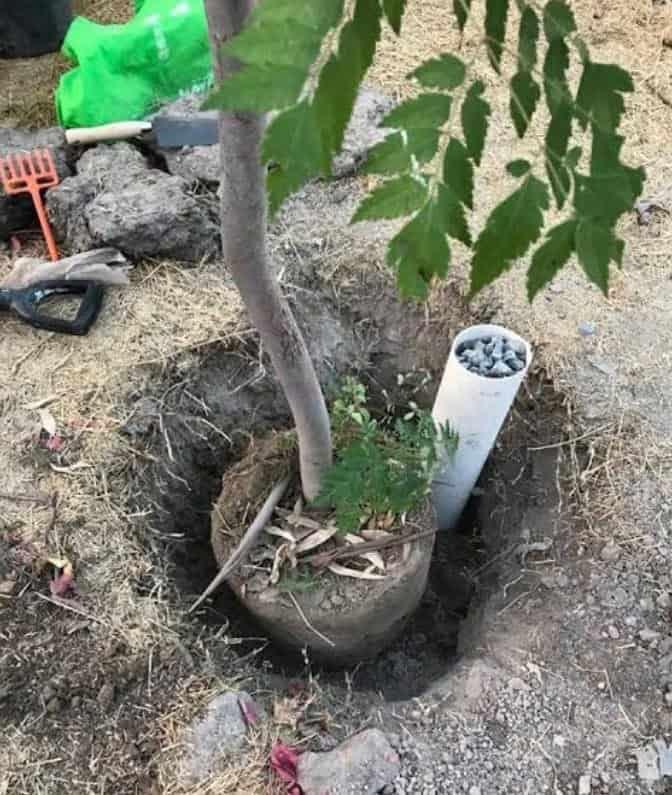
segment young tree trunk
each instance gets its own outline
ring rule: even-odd
[[[272,271],[267,252],[265,172],[260,158],[260,146],[264,128],[263,116],[251,113],[220,113],[221,213],[221,229],[224,261],[229,267],[251,319],[271,360],[289,404],[298,433],[302,486],[306,499],[317,497],[321,476],[333,461],[329,419],[324,399],[302,335]],[[216,80],[221,81],[236,67],[220,54],[222,43],[239,32],[255,0],[205,0]]]

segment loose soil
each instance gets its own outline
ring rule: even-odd
[[[337,308],[362,309],[358,322],[331,326],[347,361],[373,344],[382,346],[354,369],[388,375],[431,368],[436,345],[473,320],[497,320],[530,338],[540,366],[522,392],[480,484],[484,491],[459,533],[440,539],[425,603],[398,644],[375,662],[351,672],[328,673],[275,654],[222,592],[204,614],[190,619],[184,610],[216,570],[205,549],[208,516],[221,474],[239,455],[251,404],[240,400],[242,382],[249,386],[255,432],[268,428],[287,412],[241,314],[236,292],[216,268],[186,272],[173,263],[142,263],[128,291],[111,293],[98,323],[86,340],[46,337],[6,318],[0,343],[0,420],[3,493],[59,493],[57,509],[0,498],[0,583],[15,579],[12,595],[0,595],[0,793],[182,792],[172,764],[182,729],[217,691],[245,685],[269,710],[269,730],[207,785],[212,793],[273,793],[264,764],[274,735],[319,749],[368,724],[394,731],[403,766],[396,793],[575,792],[586,777],[593,793],[665,793],[670,783],[644,784],[637,775],[635,753],[656,738],[672,739],[670,623],[672,490],[669,472],[670,388],[669,216],[661,213],[650,226],[639,226],[633,213],[621,230],[628,245],[623,277],[615,278],[609,303],[587,287],[579,272],[569,269],[531,309],[524,304],[520,273],[514,273],[482,304],[467,311],[458,299],[468,255],[456,248],[451,282],[436,293],[424,335],[406,352],[411,311],[397,309],[398,332],[380,340],[384,302],[369,321],[360,303],[373,274],[383,273],[384,227],[344,224],[362,186],[348,179],[323,192],[310,188],[298,195],[273,231],[272,247],[289,297],[299,306],[314,293],[316,277]],[[669,129],[672,123],[672,51],[662,44],[672,11],[669,3],[575,2],[580,27],[602,60],[615,60],[633,69],[638,87],[626,119],[628,156],[648,166],[647,195],[670,207]],[[405,36],[385,43],[371,77],[392,94],[418,59],[456,42],[436,20],[445,2],[410,2]],[[47,111],[32,112],[53,76],[38,62],[1,64],[2,124],[48,121]],[[49,584],[31,568],[36,555],[67,554],[75,565],[78,614],[46,600]],[[501,168],[514,147],[504,128],[506,98],[503,92],[490,127],[494,150],[479,176],[493,202],[507,190]],[[36,448],[36,400],[46,400],[67,443],[60,453]],[[332,374],[333,348],[313,343],[324,381]],[[577,325],[593,322],[597,334],[583,338]],[[463,47],[473,53],[477,36],[468,30]],[[2,274],[10,268],[9,253],[0,262]],[[123,15],[127,3],[107,3]]]

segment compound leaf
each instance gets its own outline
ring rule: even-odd
[[[485,29],[487,40],[487,47],[489,59],[492,67],[499,75],[506,29],[506,24],[509,6],[509,0],[486,0],[486,6]]]
[[[451,90],[463,84],[466,74],[466,68],[462,60],[451,54],[445,53],[436,58],[428,59],[411,74],[425,87]]]
[[[409,129],[416,128],[440,128],[450,117],[452,102],[451,96],[439,93],[424,93],[415,98],[407,100],[395,108],[383,119],[381,126],[385,127]]]
[[[449,186],[453,194],[464,204],[469,208],[473,206],[474,171],[466,146],[458,139],[451,137],[445,152],[443,167],[443,182]]]

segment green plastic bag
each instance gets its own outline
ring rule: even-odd
[[[136,14],[132,20],[122,25],[101,25],[79,16],[73,20],[62,46],[63,54],[78,65],[61,77],[55,96],[57,117],[63,128],[95,126],[118,121],[142,119],[162,104],[186,93],[206,90],[212,83],[211,59],[203,0],[135,0]]]

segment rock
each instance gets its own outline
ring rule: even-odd
[[[333,751],[325,753],[306,753],[299,757],[298,768],[298,782],[306,795],[375,795],[382,789],[393,782],[400,772],[400,759],[383,733],[377,729],[368,729],[350,738]]]
[[[580,777],[578,783],[578,795],[590,795],[591,791],[591,779],[590,775],[585,774]]]
[[[46,709],[48,713],[52,714],[56,714],[61,711],[62,706],[60,700],[56,697],[52,697],[46,704]]]
[[[611,625],[607,628],[607,632],[610,638],[616,640],[620,638],[620,633],[616,626],[612,625]]]
[[[669,592],[664,591],[657,597],[656,602],[657,606],[661,608],[666,609],[670,607],[672,603]]]
[[[7,578],[0,581],[0,595],[7,597],[11,596],[14,592],[16,585],[17,581],[15,575]]]
[[[529,686],[525,681],[518,677],[514,677],[509,680],[508,685],[510,689],[517,691],[526,691],[531,690]]]
[[[637,761],[638,775],[641,781],[648,783],[654,783],[660,779],[660,774],[658,764],[658,754],[655,748],[651,746],[647,746],[637,750],[634,753]]]
[[[579,334],[584,337],[591,336],[596,333],[596,327],[594,323],[588,322],[581,322],[578,327]]]
[[[508,376],[512,375],[513,371],[505,362],[501,361],[495,361],[489,373],[490,376],[499,378]],[[494,351],[493,356],[494,358]]]
[[[22,128],[0,127],[0,157],[20,152],[26,152],[34,149],[47,147],[51,149],[56,170],[62,181],[73,173],[68,161],[68,152],[62,130],[58,128],[50,128],[35,131]],[[0,240],[8,238],[15,231],[29,227],[37,227],[38,222],[31,199],[26,196],[10,196],[0,193]]]
[[[106,682],[101,688],[97,696],[98,703],[102,709],[107,710],[112,706],[115,696],[115,689],[114,684],[110,682]]]
[[[612,541],[610,541],[603,547],[600,553],[600,559],[606,562],[611,562],[616,561],[620,557],[621,551],[619,546]]]
[[[67,241],[73,250],[84,250],[110,244],[130,257],[152,256],[173,258],[186,262],[196,262],[213,255],[219,250],[219,232],[214,199],[195,197],[187,181],[150,168],[145,158],[129,144],[121,142],[110,145],[101,145],[87,151],[79,160],[77,176],[65,180],[47,195],[47,207],[57,238]]]
[[[654,630],[647,628],[643,628],[645,629],[640,630],[639,635],[640,639],[644,642],[651,642],[656,640],[660,637],[660,633]]]
[[[259,710],[250,695],[245,692],[228,692],[218,696],[209,703],[205,715],[193,723],[186,733],[185,740],[187,751],[186,767],[188,776],[193,780],[200,781],[208,777],[215,770],[222,759],[228,754],[241,748],[245,741],[248,723],[245,718],[244,711],[258,714]]]
[[[481,788],[477,786],[471,786],[469,790],[469,795],[481,795]]]

